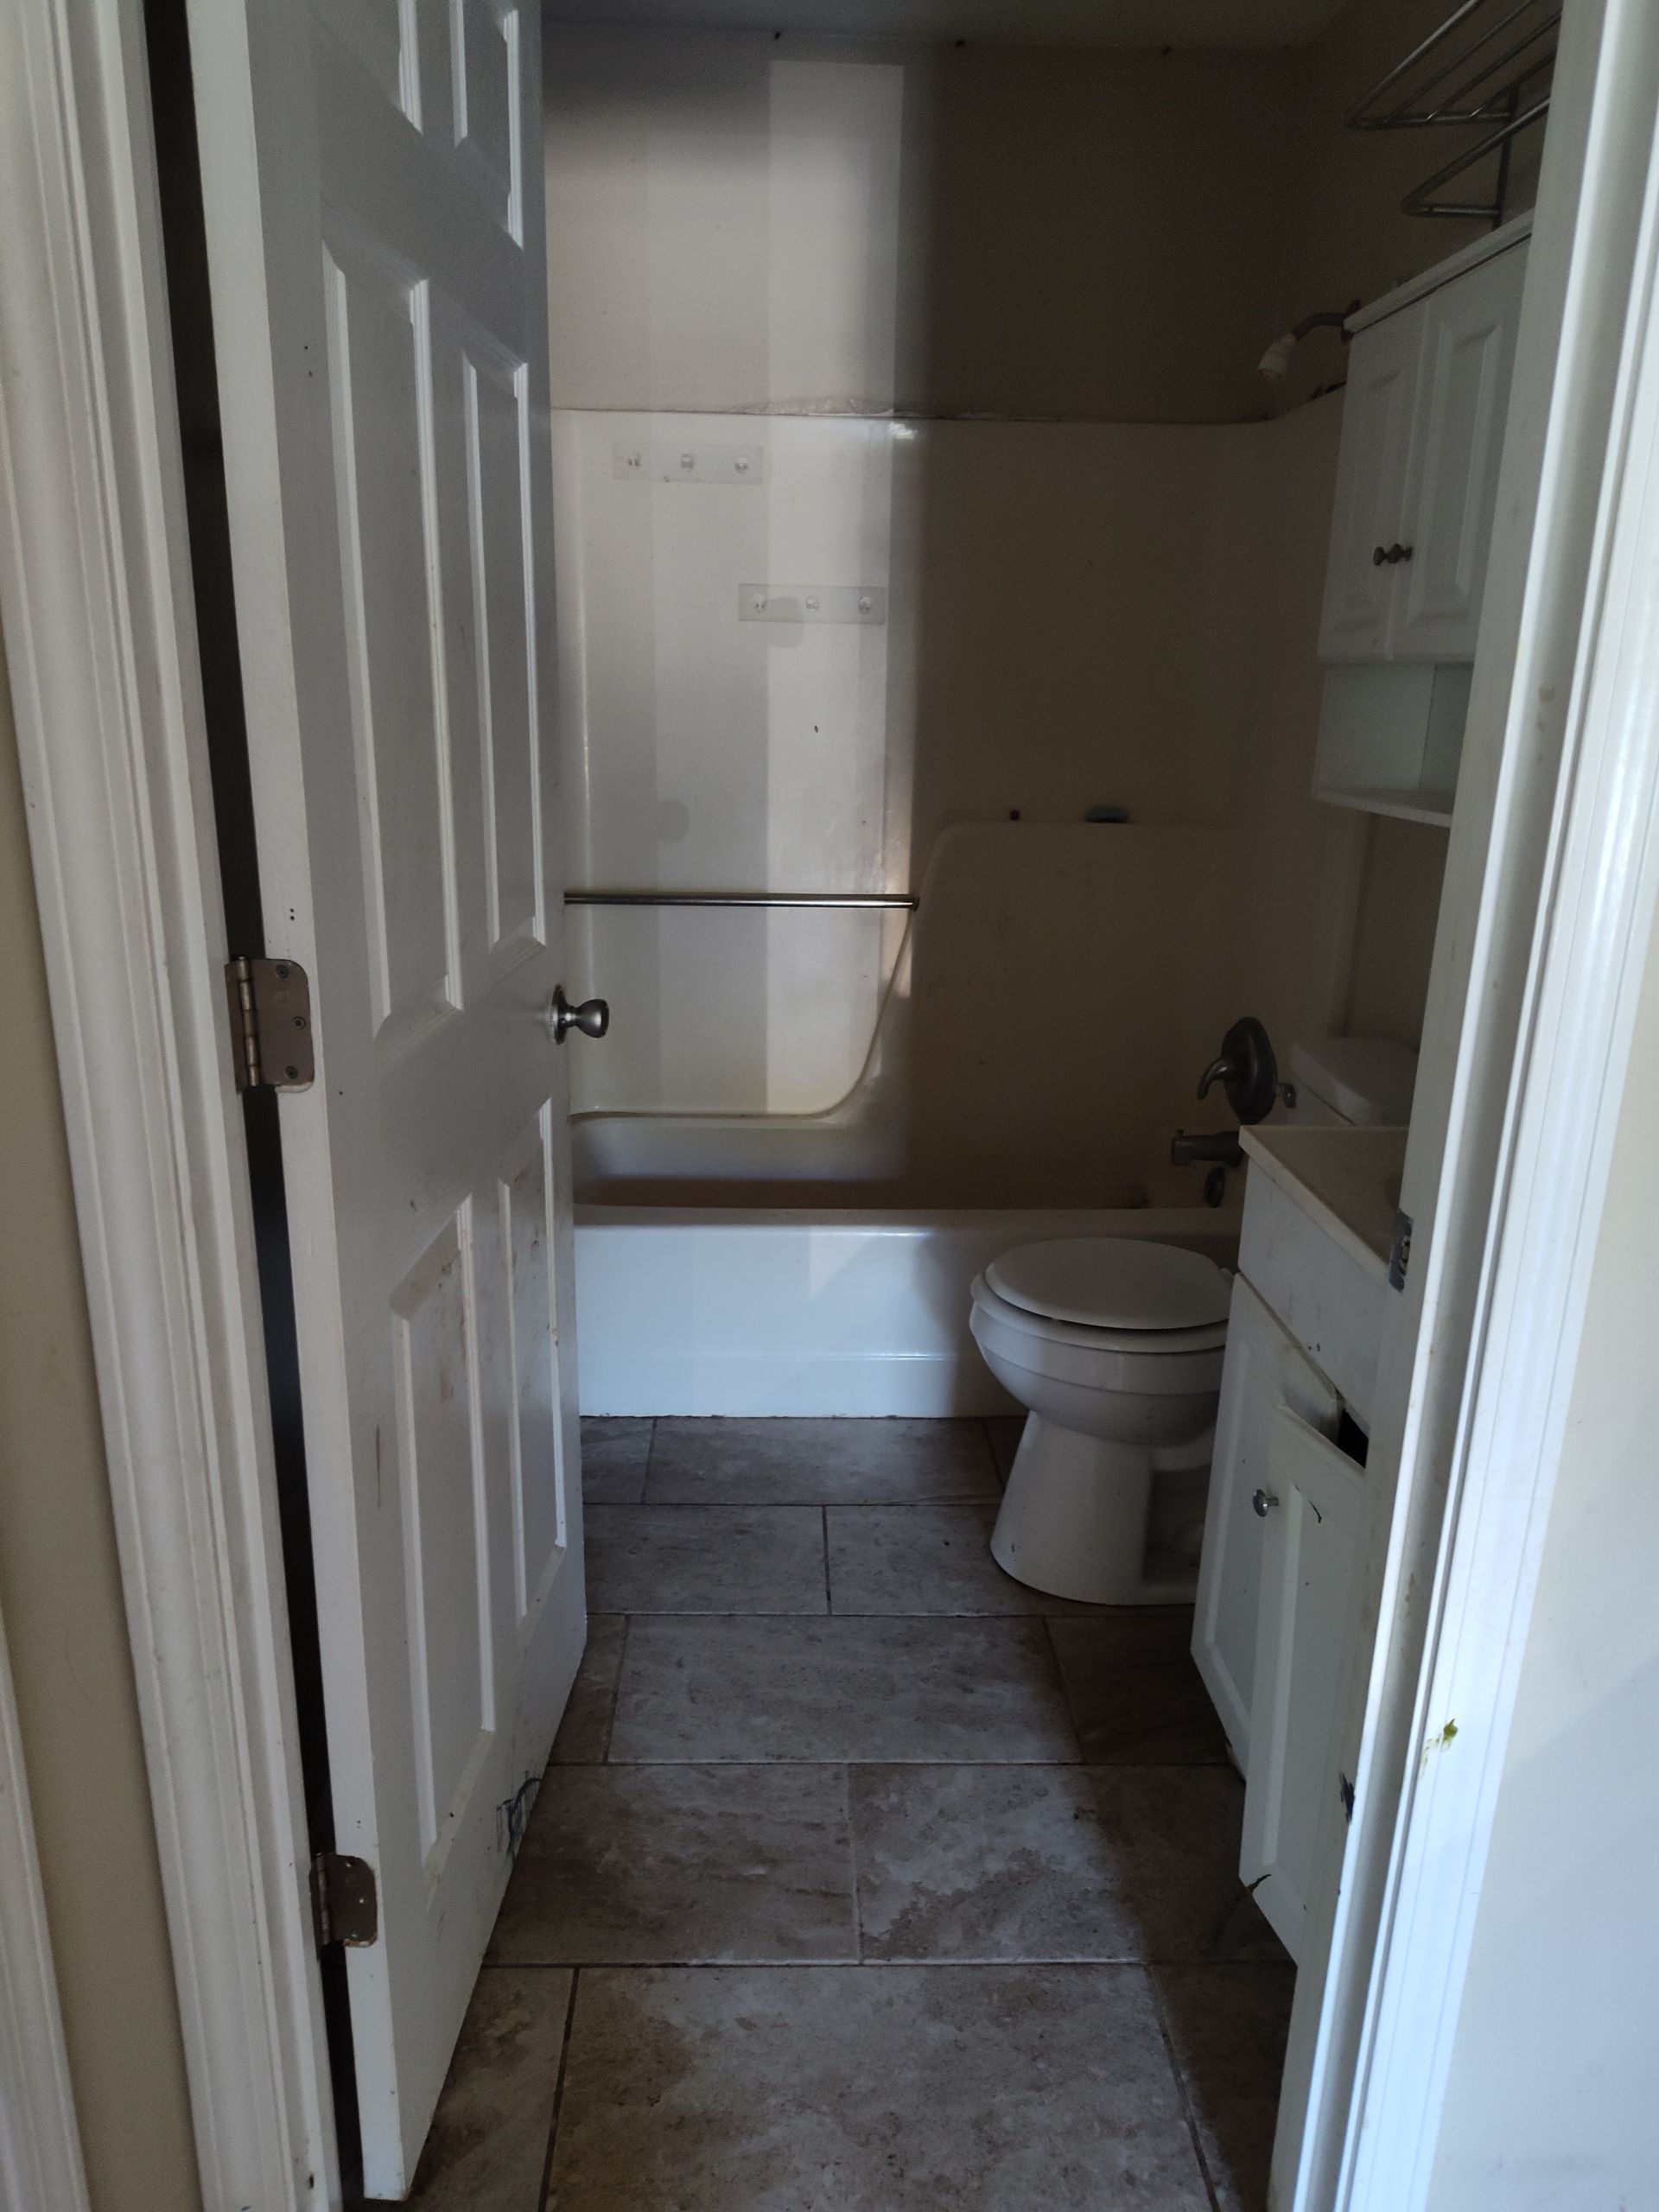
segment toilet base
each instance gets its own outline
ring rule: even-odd
[[[1161,1576],[1147,1573],[1147,1519],[1154,1478],[1165,1458],[1190,1463],[1192,1452],[1163,1454],[1149,1446],[1112,1442],[1065,1429],[1033,1413],[1027,1421],[991,1539],[992,1557],[1015,1580],[1049,1594],[1107,1605],[1152,1605],[1190,1601],[1196,1586],[1196,1573]]]

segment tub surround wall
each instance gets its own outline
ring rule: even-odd
[[[1041,1204],[1195,1203],[1204,1173],[1166,1166],[1168,1130],[1217,1120],[1192,1099],[1193,1079],[1231,1016],[1249,1005],[1281,1039],[1340,1026],[1364,825],[1310,797],[1319,677],[1313,658],[1341,404],[1332,397],[1274,424],[1142,428],[566,416],[559,421],[560,531],[562,658],[574,882],[632,888],[924,890],[909,946],[893,918],[842,913],[575,909],[573,987],[605,991],[616,1010],[611,1038],[573,1069],[580,1114],[775,1117],[768,1127],[631,1134],[609,1197],[649,1197],[678,1177],[731,1199],[744,1181],[837,1183],[839,1202]],[[740,584],[814,581],[814,567],[887,590],[882,626],[741,620]],[[615,475],[613,454],[677,435],[753,446],[761,484],[652,484]],[[1081,821],[1099,803],[1125,806],[1129,830]]]
[[[1167,1128],[1224,1119],[1190,1094],[1217,1023],[1249,1005],[1281,1037],[1336,1028],[1378,997],[1348,980],[1357,918],[1382,949],[1393,903],[1423,884],[1404,849],[1309,797],[1319,687],[1314,651],[1340,413],[1336,396],[1274,420],[1256,364],[1315,215],[1285,149],[1305,133],[1312,54],[1097,54],[564,28],[545,45],[563,685],[573,883],[634,888],[928,891],[914,931],[863,915],[584,911],[573,918],[572,980],[613,1000],[612,1039],[575,1068],[578,1112],[684,1117],[652,1147],[624,1122],[589,1151],[628,1161],[636,1192],[703,1160],[705,1192],[812,1175],[848,1198],[1043,1202],[1091,1160],[1079,1202],[1193,1201],[1203,1173],[1166,1166]],[[1136,825],[1220,837],[1206,868],[1115,877],[1056,925],[1053,849],[1035,839],[1103,804],[1127,808]],[[885,592],[885,615],[865,624],[741,620],[742,587],[802,593],[814,583]],[[650,454],[749,448],[743,480],[654,482]],[[1416,960],[1382,985],[1389,1034],[1410,1028]],[[975,944],[1032,1018],[990,1003]],[[1317,63],[1334,81],[1366,47],[1351,36]],[[1122,988],[1126,976],[1163,976],[1162,1006]]]

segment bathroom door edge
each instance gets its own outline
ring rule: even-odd
[[[16,0],[0,13],[0,186],[9,213],[0,294],[0,592],[120,1560],[204,2205],[318,2212],[340,2198],[320,1981],[307,1893],[308,1866],[243,1121],[228,1055],[225,929],[204,732],[141,0]]]

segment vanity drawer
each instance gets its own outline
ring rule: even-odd
[[[1363,1262],[1254,1163],[1248,1173],[1239,1259],[1239,1270],[1284,1326],[1325,1373],[1363,1427],[1370,1429],[1376,1384],[1378,1350],[1389,1290],[1382,1262]]]

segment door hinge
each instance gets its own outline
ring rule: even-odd
[[[1395,1217],[1391,1245],[1388,1261],[1388,1280],[1390,1286],[1398,1291],[1405,1287],[1410,1259],[1414,1229],[1413,1217],[1397,1210]]]
[[[311,1888],[315,1929],[319,1950],[336,1942],[351,1947],[369,1947],[378,1941],[378,1890],[373,1869],[361,1858],[333,1852],[320,1852],[314,1858],[311,1869]]]
[[[308,981],[304,969],[293,960],[244,957],[228,961],[226,972],[230,1007],[234,1071],[238,1091],[262,1086],[292,1091],[308,1088],[315,1076]]]

